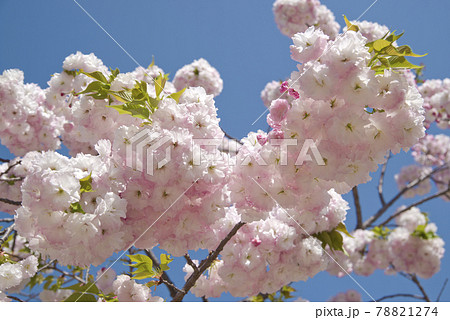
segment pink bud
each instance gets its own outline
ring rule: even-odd
[[[251,241],[252,244],[256,247],[257,247],[263,242],[258,238],[253,238]]]
[[[74,124],[72,123],[65,123],[63,126],[64,130],[68,133],[72,131],[74,127]]]
[[[289,86],[288,87],[288,83],[289,82],[285,81],[281,84],[280,91],[280,93],[283,93],[287,91]]]
[[[262,147],[267,141],[267,136],[260,134],[257,135],[257,140]]]
[[[271,102],[270,111],[271,120],[275,123],[279,123],[286,118],[286,115],[290,107],[289,103],[287,100],[283,99],[278,99]]]
[[[295,98],[293,99],[299,99],[300,96],[298,92],[292,88],[289,88],[288,94],[292,96],[293,97]]]

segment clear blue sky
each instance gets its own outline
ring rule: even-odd
[[[243,137],[250,131],[267,128],[263,118],[252,127],[253,122],[265,108],[260,100],[260,92],[268,81],[284,79],[295,69],[295,62],[291,60],[289,51],[290,39],[280,33],[276,27],[272,12],[273,0],[228,0],[152,1],[138,0],[127,2],[115,0],[78,1],[142,66],[147,66],[154,55],[156,64],[172,75],[182,66],[202,57],[208,60],[220,73],[224,81],[224,90],[216,100],[222,127],[235,137]],[[46,1],[24,0],[0,0],[0,71],[10,68],[19,68],[25,72],[25,81],[38,83],[43,88],[53,72],[60,72],[64,58],[73,52],[94,53],[108,66],[117,67],[123,72],[132,71],[137,65],[72,0],[50,0]],[[450,77],[450,65],[447,60],[450,47],[448,40],[450,1],[399,0],[393,1],[379,0],[361,19],[385,24],[394,30],[407,32],[401,40],[402,44],[410,44],[417,53],[430,53],[426,57],[415,60],[426,64],[424,77],[428,79]],[[298,295],[313,301],[323,301],[340,291],[352,288],[361,291],[350,279],[339,279],[324,273],[309,281],[295,285]],[[384,276],[382,272],[377,272],[375,277],[355,277],[375,299],[391,293],[417,293],[416,287],[399,276]],[[356,19],[372,4],[374,0],[322,0],[334,13],[338,22],[343,25],[342,13],[352,19]],[[448,215],[450,206],[440,199],[421,208],[431,213],[431,220],[438,224],[438,233],[450,244]],[[440,272],[430,280],[424,280],[423,285],[434,300],[444,281],[449,276],[450,258],[444,257]],[[395,158],[388,167],[386,192],[388,200],[397,191],[392,177],[402,165],[413,162],[410,156],[402,155]],[[379,208],[375,185],[369,183],[361,187],[364,215],[368,216]],[[354,211],[350,209],[347,220],[349,230],[354,226]],[[182,275],[171,272],[178,285],[182,284]],[[450,287],[444,293],[442,300],[450,301]],[[0,156],[8,156],[7,150],[0,146]],[[352,198],[345,197],[353,205]],[[363,300],[370,300],[364,294]],[[443,132],[436,129],[433,133]]]

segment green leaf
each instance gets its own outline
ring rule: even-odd
[[[149,69],[155,65],[155,61],[154,56],[152,56],[152,60],[151,64],[146,68]]]
[[[153,264],[152,260],[148,257],[144,255],[140,254],[135,254],[137,255],[127,255],[132,263],[132,264],[128,265],[136,269],[137,270],[131,273],[135,276],[131,277],[134,279],[143,279],[150,278],[154,277],[157,273],[153,268]]]
[[[345,224],[341,222],[341,223],[337,224],[339,225],[334,229],[341,232],[345,234],[349,237],[353,238],[353,237],[347,230]]]
[[[147,107],[140,105],[144,102],[132,102],[122,105],[113,105],[107,106],[113,108],[119,112],[121,114],[127,114],[132,116],[146,120],[148,120],[150,116],[150,112]]]
[[[404,34],[404,32],[398,35],[395,35],[395,31],[394,31],[389,35],[382,38],[385,38],[392,43],[401,38]]]
[[[86,284],[80,284],[80,283],[67,287],[61,289],[65,289],[72,290],[77,292],[84,293],[82,292],[90,293],[98,295],[100,291],[99,290],[95,284],[96,283],[90,282]]]
[[[427,54],[420,55],[418,54],[413,53],[412,49],[407,45],[402,45],[404,46],[397,47],[397,48],[393,46],[388,46],[385,50],[386,54],[393,56],[406,56],[419,57],[423,57],[427,55]]]
[[[119,101],[124,103],[128,103],[134,100],[132,96],[129,92],[125,91],[117,91],[119,92],[110,91],[110,94]]]
[[[353,24],[349,21],[345,15],[343,15],[347,28],[348,31],[353,31],[357,32],[359,31],[359,27]]]
[[[391,231],[389,228],[382,226],[381,227],[377,226],[373,228],[372,231],[377,238],[382,239],[387,239],[387,238]]]
[[[174,99],[178,104],[179,102],[179,100],[181,96],[184,92],[186,89],[187,88],[183,88],[183,89],[177,92],[171,94],[167,97]]]
[[[414,65],[408,61],[405,57],[401,56],[395,56],[388,59],[390,64],[391,68],[399,68],[418,69],[422,69],[423,67],[424,66],[420,66]]]
[[[108,81],[105,76],[104,76],[102,72],[98,71],[90,72],[92,73],[87,73],[83,71],[80,71],[81,73],[86,75],[101,82],[102,83],[108,83]]]
[[[70,212],[72,213],[76,213],[76,212],[85,214],[85,212],[82,208],[80,203],[78,202],[74,203],[73,202],[70,206]]]
[[[94,81],[90,83],[89,83],[85,90],[81,91],[82,92],[77,93],[77,95],[89,93],[98,92],[102,89],[103,84],[99,81]]]
[[[170,269],[168,266],[169,263],[173,261],[173,259],[169,256],[171,255],[161,254],[160,257],[160,267],[161,271],[166,271]]]
[[[418,225],[414,231],[413,230],[412,236],[413,236],[426,240],[427,240],[439,237],[432,231],[426,231],[426,226],[428,225]]]
[[[75,292],[65,300],[63,301],[66,302],[97,302],[97,300],[94,295],[85,293],[84,295],[82,292]]]
[[[79,180],[80,184],[80,194],[87,192],[91,192],[95,191],[92,188],[92,181],[91,172],[88,176]]]
[[[160,73],[158,77],[155,80],[155,89],[156,95],[158,98],[160,94],[163,90],[165,86],[165,84],[167,80],[167,75],[163,75]]]
[[[391,45],[391,42],[387,40],[383,39],[380,39],[373,42],[373,49],[378,52]]]

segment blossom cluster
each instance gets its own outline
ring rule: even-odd
[[[224,190],[230,170],[227,155],[219,152],[218,148],[223,138],[223,133],[220,128],[212,95],[207,95],[202,87],[187,88],[178,103],[172,99],[164,99],[152,116],[152,127],[123,126],[118,129],[113,145],[113,160],[118,164],[127,187],[120,195],[128,201],[126,224],[136,241],[135,246],[142,248],[151,248],[157,245],[176,256],[183,255],[187,250],[203,248],[212,249],[219,239],[215,238],[212,225],[224,215],[225,209],[229,204]],[[147,144],[145,149],[136,148],[127,154],[131,141],[140,135]],[[149,155],[146,150],[159,143],[164,143]],[[167,152],[170,152],[171,160],[163,165],[157,165],[166,159]],[[207,145],[204,139],[213,139],[218,145]],[[132,164],[127,161],[127,157],[137,162]],[[150,155],[153,167],[148,167]],[[145,231],[151,227],[150,232]],[[136,170],[139,166],[142,170]]]
[[[45,91],[35,84],[24,84],[24,75],[22,71],[14,69],[4,71],[0,78],[0,135],[1,143],[7,147],[13,153],[18,156],[22,156],[29,151],[54,150],[60,148],[60,143],[59,136],[62,132],[64,119],[56,115],[51,105],[48,105],[45,96]]]
[[[223,88],[223,82],[218,71],[208,63],[209,62],[202,58],[194,61],[190,64],[186,65],[177,71],[174,77],[173,82],[175,88],[179,91],[184,88],[195,87],[203,87],[208,95],[218,96],[221,92]]]
[[[10,290],[20,285],[25,281],[35,275],[38,269],[38,259],[34,255],[30,255],[29,257],[16,263],[7,262],[0,265],[0,300],[2,292]]]
[[[426,171],[430,171],[430,167],[435,167],[436,171],[433,175],[433,181],[440,192],[447,190],[450,182],[450,137],[444,134],[434,135],[429,134],[419,140],[420,141],[412,148],[412,154],[415,160],[419,165],[417,170]],[[450,199],[450,193],[442,195],[442,199],[449,201]],[[423,182],[425,186],[430,183],[429,179]]]
[[[333,39],[339,34],[340,25],[335,20],[334,14],[325,6],[321,4],[319,0],[276,0],[273,6],[273,10],[276,23],[280,31],[285,35],[292,37],[295,33],[304,32],[309,26],[315,26],[321,29],[326,34]]]
[[[331,302],[361,302],[361,294],[355,290],[348,290],[345,292],[341,292],[334,296],[327,301]]]
[[[96,146],[99,156],[80,154],[70,159],[52,151],[42,153],[36,152],[27,155],[28,159],[21,163],[28,168],[28,174],[22,184],[22,206],[16,210],[16,229],[19,234],[28,240],[30,249],[34,250],[53,259],[57,259],[63,265],[73,265],[86,266],[92,264],[97,265],[102,263],[113,253],[123,249],[127,243],[126,235],[122,229],[123,222],[121,218],[125,218],[127,201],[119,196],[122,186],[121,182],[113,163],[108,158],[111,151],[109,141],[103,140]]]
[[[428,222],[428,217],[415,206],[397,216],[396,221],[397,226],[394,230],[382,229],[367,230],[357,229],[352,234],[353,238],[349,237],[344,237],[344,248],[347,254],[338,251],[333,254],[334,261],[330,262],[327,271],[340,277],[352,272],[360,275],[369,276],[377,269],[384,269],[386,274],[390,274],[401,271],[417,275],[427,279],[440,270],[440,261],[444,253],[444,241],[436,235],[437,228],[435,224]],[[400,206],[399,210],[404,209]]]
[[[151,296],[149,288],[142,284],[138,284],[127,275],[119,275],[112,285],[114,292],[116,295],[119,302],[162,302],[163,298],[156,296]]]
[[[442,129],[446,129],[450,128],[450,79],[447,78],[443,80],[426,80],[419,88],[420,92],[424,98],[424,107],[426,111],[425,115],[426,119],[425,123],[428,129],[432,122],[436,122],[437,126]]]
[[[293,210],[286,210],[280,207],[275,208],[269,213],[267,218],[249,223],[242,227],[226,246],[221,254],[221,260],[214,263],[210,269],[208,275],[202,275],[192,290],[196,296],[218,297],[223,292],[227,291],[236,296],[254,295],[261,292],[272,293],[292,281],[304,281],[326,268],[328,260],[326,252],[322,250],[320,241],[310,235],[319,232],[332,229],[345,218],[347,204],[337,193],[330,191],[331,200],[326,208],[317,213],[306,210],[299,211]],[[236,210],[228,210],[226,219],[231,226],[241,220]],[[184,269],[187,279],[194,270],[187,264]],[[243,280],[248,285],[242,286]]]

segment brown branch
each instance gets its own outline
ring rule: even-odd
[[[383,297],[376,300],[376,302],[379,302],[388,299],[398,297],[409,297],[414,298],[420,300],[425,300],[425,298],[421,296],[410,294],[394,294],[392,295],[388,295]]]
[[[191,266],[193,268],[194,272],[198,272],[199,271],[197,266],[191,259],[189,255],[190,254],[185,254],[184,256],[189,266]]]
[[[12,232],[13,232],[15,224],[14,223],[12,224],[2,232],[3,234],[2,238],[0,238],[0,246],[4,243],[11,233]]]
[[[184,297],[195,284],[198,279],[203,273],[206,269],[210,267],[212,263],[216,260],[218,256],[228,242],[237,232],[245,223],[243,222],[238,222],[232,229],[224,239],[223,239],[215,250],[209,253],[208,257],[203,260],[199,265],[198,270],[193,272],[186,282],[182,290],[183,291],[178,292],[174,298],[173,298],[172,302],[178,302],[182,301]]]
[[[356,213],[357,220],[356,229],[358,229],[362,228],[362,222],[363,224],[362,215],[362,211],[357,186],[355,186],[352,190],[352,192],[354,200],[355,205]]]
[[[416,275],[414,274],[412,274],[411,277],[411,281],[412,281],[416,284],[423,295],[424,300],[428,302],[430,302],[431,301],[428,296],[424,289],[420,283]]]
[[[165,284],[169,291],[171,298],[174,298],[176,294],[180,291],[180,289],[176,287],[172,280],[170,278],[165,271],[163,271],[161,276],[160,281]],[[154,265],[158,268],[160,268],[160,263],[158,259],[151,250],[146,249],[144,250],[146,254],[152,261]]]
[[[13,205],[20,206],[22,205],[21,201],[16,201],[8,199],[2,198],[0,198],[0,201],[5,203]]]
[[[448,278],[445,279],[447,280],[445,280],[443,285],[440,291],[436,300],[436,302],[439,302],[442,294],[443,294],[443,293],[448,282]]]
[[[404,209],[401,210],[397,212],[380,224],[380,226],[384,226],[392,220],[394,219],[402,213],[411,209],[412,208],[422,204],[433,199],[441,196],[446,194],[446,193],[450,192],[450,186],[448,189],[425,198],[419,201],[412,204]]]
[[[8,159],[0,158],[0,162],[10,162],[11,160],[12,159]]]
[[[7,297],[13,300],[20,302],[25,302],[19,298],[13,296],[7,295]]]
[[[439,167],[435,169],[427,175],[421,178],[419,178],[411,182],[387,203],[381,208],[372,216],[364,222],[362,227],[363,229],[367,229],[369,227],[389,209],[404,193],[413,188],[430,177],[437,172],[445,169],[448,167],[446,163],[445,165]]]
[[[6,171],[0,174],[0,176],[3,175],[7,174],[11,169],[20,164],[21,164],[21,160],[18,161],[14,163],[15,164],[10,165]]]
[[[378,186],[378,193],[382,206],[385,206],[386,204],[383,194],[383,186],[384,178],[387,166],[387,164],[390,158],[390,153],[389,153],[386,161],[383,165],[381,171]]]

